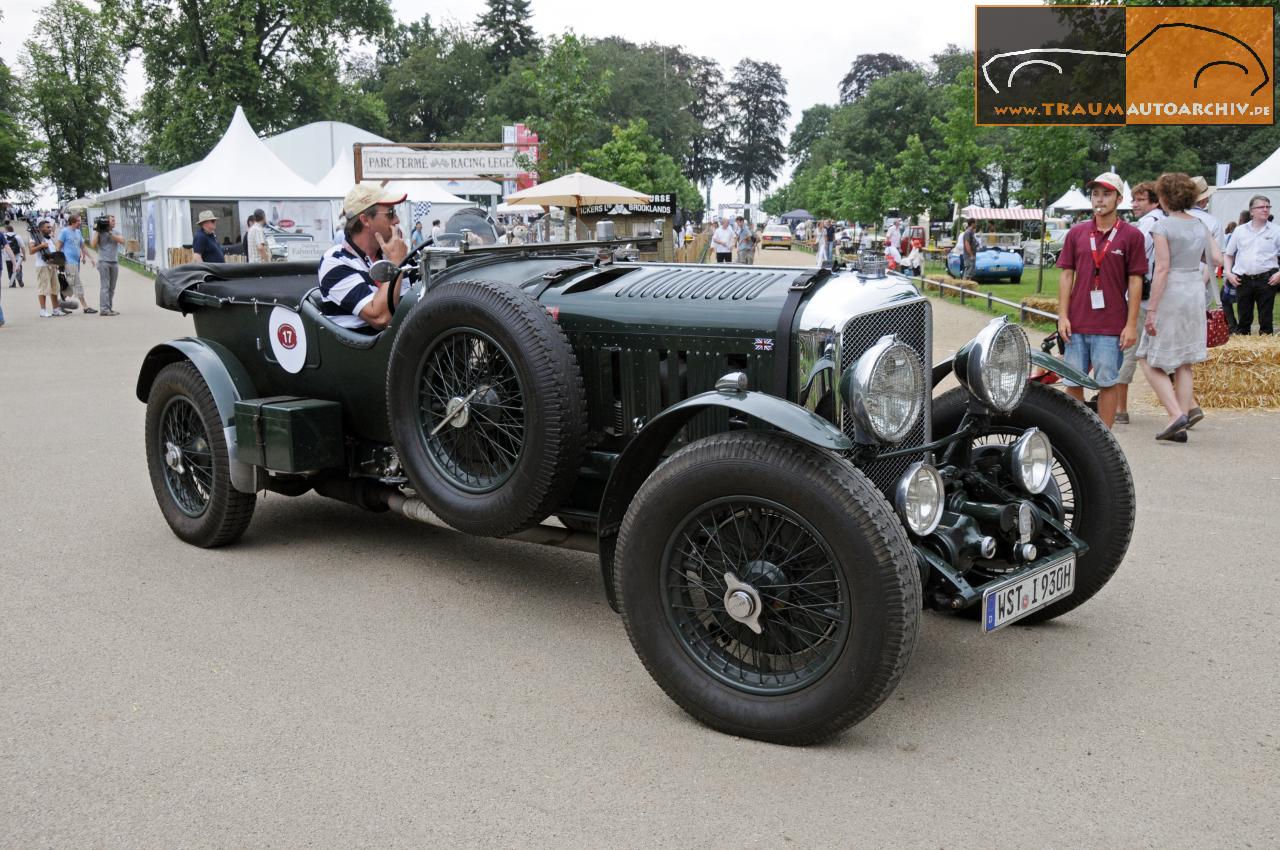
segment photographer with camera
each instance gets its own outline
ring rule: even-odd
[[[57,246],[67,259],[63,270],[68,284],[86,314],[93,314],[99,312],[88,306],[84,293],[81,271],[86,255],[83,249],[84,239],[80,229],[81,218],[79,214],[73,212],[68,216],[67,225],[58,233]],[[90,262],[96,266],[96,262],[89,256]]]
[[[65,315],[60,306],[58,271],[57,265],[65,256],[56,251],[53,236],[53,223],[51,219],[41,218],[31,236],[31,240],[28,250],[33,259],[37,277],[37,291],[41,317],[59,317]],[[46,297],[50,301],[46,309]]]
[[[90,238],[90,247],[98,250],[98,267],[100,278],[100,316],[113,316],[120,315],[113,308],[114,294],[118,278],[119,266],[119,246],[124,244],[125,238],[116,231],[116,219],[113,214],[95,218],[93,232]]]

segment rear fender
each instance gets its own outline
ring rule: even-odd
[[[146,355],[138,377],[136,392],[137,397],[142,403],[147,401],[156,376],[162,368],[174,362],[189,361],[197,369],[213,396],[221,422],[230,462],[230,477],[233,487],[240,492],[256,493],[254,467],[238,461],[234,409],[235,401],[256,397],[256,390],[245,368],[229,350],[215,342],[188,337],[174,340],[153,347]]]
[[[636,493],[660,462],[667,448],[683,427],[698,413],[713,408],[727,409],[782,431],[819,448],[834,451],[847,451],[853,447],[852,441],[829,421],[794,403],[763,392],[732,392],[709,391],[689,398],[670,407],[648,422],[620,455],[612,471],[602,500],[598,522],[601,566],[607,599],[616,612],[617,604],[612,575],[613,556],[618,532],[625,512]]]

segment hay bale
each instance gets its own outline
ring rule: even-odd
[[[1208,360],[1193,366],[1195,395],[1202,407],[1224,409],[1280,409],[1280,338],[1269,336],[1232,336],[1226,344],[1208,351]]]
[[[976,282],[967,280],[961,280],[935,274],[925,276],[922,285],[925,292],[935,293],[942,297],[957,297],[958,293],[953,290],[944,288],[937,284],[945,283],[962,288],[967,292],[978,293],[978,286]]]
[[[1055,314],[1057,314],[1059,305],[1057,299],[1039,296],[1026,296],[1020,302],[1023,306]]]

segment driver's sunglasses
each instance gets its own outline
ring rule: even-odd
[[[398,218],[398,213],[393,209],[380,209],[372,213],[370,217],[376,218],[379,213],[383,214],[390,219]]]

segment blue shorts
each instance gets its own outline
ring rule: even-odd
[[[1094,379],[1100,387],[1105,388],[1113,386],[1118,382],[1119,372],[1123,358],[1123,353],[1119,346],[1119,336],[1073,333],[1066,345],[1064,359],[1070,365],[1087,374],[1091,372]],[[1064,378],[1063,382],[1068,386],[1080,386]]]

